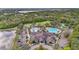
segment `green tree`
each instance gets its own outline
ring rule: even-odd
[[[71,42],[71,49],[78,50],[79,50],[79,37],[77,38],[73,38]]]

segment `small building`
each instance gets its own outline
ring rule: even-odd
[[[37,27],[34,27],[30,29],[32,33],[33,32],[37,32],[41,29]]]

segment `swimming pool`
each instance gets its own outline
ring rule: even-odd
[[[58,28],[48,28],[48,32],[53,33],[57,33],[58,32]]]

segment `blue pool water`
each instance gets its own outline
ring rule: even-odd
[[[53,33],[57,33],[58,31],[58,29],[56,28],[50,28],[49,27],[48,32]]]

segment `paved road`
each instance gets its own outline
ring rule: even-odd
[[[64,37],[64,35],[66,32],[70,32],[68,33],[71,34],[73,30],[71,29],[67,29],[69,30],[66,30],[61,33],[61,37],[59,41],[59,46],[63,48],[65,46],[69,43],[68,39]]]

